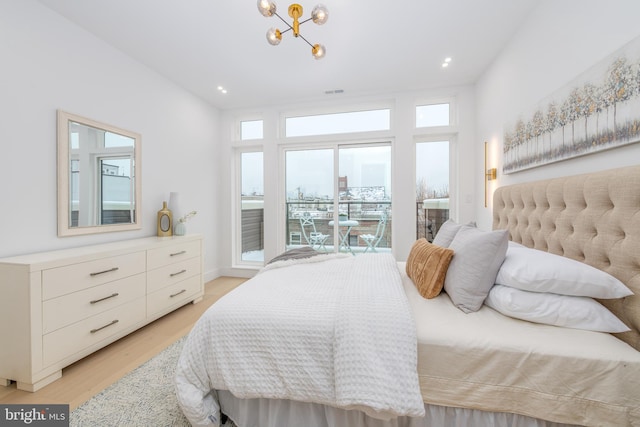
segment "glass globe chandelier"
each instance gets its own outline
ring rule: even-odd
[[[294,20],[291,25],[277,13],[275,1],[265,0],[258,0],[257,5],[260,12],[263,16],[268,17],[276,16],[282,20],[288,28],[282,32],[276,28],[270,28],[266,33],[267,41],[272,45],[277,45],[281,42],[283,34],[291,30],[294,36],[302,38],[312,49],[312,54],[315,59],[320,59],[325,56],[326,50],[324,46],[320,44],[312,44],[300,34],[299,27],[310,20],[319,25],[323,25],[328,19],[328,10],[324,5],[320,4],[316,5],[312,11],[310,18],[300,21],[303,11],[303,7],[298,4],[291,4],[288,9],[288,14]]]

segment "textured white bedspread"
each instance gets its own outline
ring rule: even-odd
[[[424,410],[417,374],[417,347],[416,330],[395,259],[390,254],[372,254],[353,257],[315,257],[305,261],[275,263],[215,303],[194,326],[186,343],[176,371],[176,387],[179,403],[193,425],[215,424],[217,405],[210,389],[228,390],[239,398],[263,397],[321,403],[345,409],[359,409],[376,418],[387,419],[400,415],[423,416]]]

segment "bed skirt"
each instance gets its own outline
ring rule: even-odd
[[[477,427],[575,427],[575,425],[555,423],[516,414],[493,412],[462,408],[447,407],[425,404],[426,415],[422,418],[400,417],[387,421],[367,417],[363,412],[330,407],[325,405],[287,400],[267,399],[238,399],[227,391],[217,391],[220,404],[223,412],[240,427],[277,427],[294,426],[317,427],[464,427],[472,426]]]

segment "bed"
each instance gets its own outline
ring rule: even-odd
[[[640,426],[640,192],[640,166],[636,166],[595,173],[502,187],[494,193],[493,231],[481,231],[470,225],[450,224],[433,245],[416,242],[406,263],[396,262],[390,254],[369,254],[355,257],[337,254],[277,260],[213,305],[195,325],[187,340],[176,371],[176,391],[181,408],[193,425],[218,425],[223,412],[240,427],[259,426],[539,426],[587,425],[592,426]],[[476,250],[473,255],[504,252],[502,257],[472,260],[483,267],[469,277],[491,282],[484,295],[469,295],[455,287],[464,277],[474,239],[489,235],[496,241],[494,249]],[[553,280],[536,281],[540,272],[554,271]],[[516,311],[532,301],[535,305],[520,318]],[[432,254],[429,262],[415,263],[426,258],[415,247]],[[432,287],[443,279],[444,293]],[[521,281],[541,287],[523,289]]]

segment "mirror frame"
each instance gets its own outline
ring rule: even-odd
[[[57,114],[57,185],[58,237],[136,230],[142,228],[141,217],[142,186],[141,181],[142,170],[141,157],[141,135],[136,133],[63,111],[58,109]],[[69,204],[70,196],[69,192],[70,172],[70,144],[69,125],[70,121],[129,137],[134,139],[135,185],[135,222],[130,223],[101,225],[78,227],[70,227],[69,222]]]

